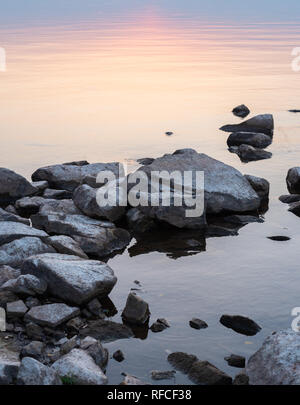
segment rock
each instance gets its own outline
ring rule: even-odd
[[[5,265],[1,266],[0,267],[0,287],[9,280],[17,278],[21,273],[20,272],[20,271],[13,268],[9,266]]]
[[[245,175],[245,177],[262,201],[267,199],[269,198],[270,184],[266,179],[250,175]]]
[[[0,206],[6,206],[14,202],[19,198],[35,194],[38,190],[30,184],[25,178],[18,174],[8,169],[4,168],[0,168]]]
[[[299,109],[292,109],[287,111],[294,113],[299,113],[300,111]]]
[[[253,161],[268,159],[272,157],[272,153],[261,149],[255,148],[249,145],[241,144],[243,145],[237,146],[233,146],[229,148],[229,151],[238,155],[242,162],[247,163]]]
[[[122,351],[120,350],[116,350],[118,351],[114,352],[113,357],[116,361],[121,362],[125,359],[125,357]]]
[[[11,291],[16,294],[27,295],[31,295],[33,296],[37,294],[43,294],[47,289],[47,283],[43,280],[36,277],[28,274],[29,275],[21,275],[17,278],[12,280],[7,281],[4,285],[2,285],[1,289]]]
[[[56,235],[58,236],[52,236],[46,239],[47,243],[51,245],[58,253],[72,255],[78,256],[85,259],[88,259],[88,257],[83,251],[75,240],[68,236],[60,235]]]
[[[41,194],[45,189],[49,188],[49,183],[46,181],[39,181],[35,182],[32,182],[31,185],[37,189],[38,194]]]
[[[96,341],[88,345],[89,346],[85,349],[87,353],[91,356],[95,363],[104,371],[106,367],[108,362],[109,356],[108,350],[103,347],[100,341]]]
[[[66,328],[69,333],[74,335],[75,334],[77,335],[80,329],[80,328],[84,326],[84,320],[80,317],[76,317],[67,322],[66,327]]]
[[[5,359],[1,358],[2,356],[0,358],[0,386],[3,385],[9,385],[14,383],[17,377],[18,372],[20,364],[18,361],[14,361],[7,359]]]
[[[90,346],[98,342],[97,341],[95,338],[88,336],[84,338],[80,343],[80,348],[84,350],[88,349]]]
[[[92,299],[97,296],[105,297],[110,293],[117,280],[112,269],[107,264],[94,260],[85,260],[76,256],[56,254],[45,254],[31,257],[24,262],[21,269],[21,274],[32,274],[47,282],[48,286],[48,290],[50,294],[72,304],[79,305]]]
[[[80,210],[76,207],[73,201],[74,200],[69,199],[61,200],[56,200],[44,199],[44,202],[41,204],[38,212],[42,215],[56,214],[75,215],[80,215],[82,214]]]
[[[300,202],[296,202],[289,205],[289,207],[288,211],[289,211],[296,215],[296,216],[300,216]]]
[[[31,217],[33,225],[34,226],[40,229],[44,229],[51,234],[61,234],[72,237],[86,254],[101,258],[123,249],[130,243],[130,234],[125,230],[120,228],[116,228],[112,223],[89,218],[83,215],[45,214],[38,214]]]
[[[14,215],[18,215],[18,214],[14,206],[15,205],[8,205],[5,209],[5,211],[9,213]]]
[[[20,358],[29,357],[33,358],[37,360],[40,360],[42,357],[44,349],[44,345],[42,342],[38,341],[33,341],[23,347],[20,353]]]
[[[152,158],[139,158],[141,159],[137,159],[137,162],[141,164],[142,165],[148,165],[152,163],[154,163],[152,162],[156,159]]]
[[[31,321],[39,325],[44,326],[56,327],[61,324],[76,316],[80,313],[79,309],[75,307],[70,307],[62,303],[56,304],[49,304],[40,306],[32,307],[26,315],[26,321]]]
[[[256,223],[254,222],[263,223],[264,221],[264,219],[258,216],[248,215],[231,215],[229,216],[223,217],[224,221],[227,222],[234,224],[241,225],[245,225],[249,223]]]
[[[231,354],[230,356],[226,357],[225,358],[229,366],[240,368],[244,368],[245,367],[245,363],[246,361],[245,357],[239,356],[240,355]]]
[[[267,238],[274,241],[288,241],[292,238],[285,236],[271,236]]]
[[[205,385],[232,385],[232,378],[207,361],[195,361],[192,366],[188,373],[188,378],[196,384]]]
[[[26,236],[31,237],[35,237],[44,238],[48,236],[44,231],[36,229],[24,224],[15,222],[4,221],[0,222],[0,245],[3,245]]]
[[[169,363],[177,370],[180,371],[185,374],[188,374],[194,363],[198,361],[198,359],[196,356],[187,354],[182,352],[174,352],[169,355],[168,358]]]
[[[233,385],[249,385],[249,377],[244,373],[240,373],[236,375],[233,382]]]
[[[22,300],[18,300],[18,301],[11,302],[7,304],[7,308],[6,310],[7,316],[8,318],[12,318],[16,317],[16,318],[24,316],[28,310],[28,309]]]
[[[38,340],[43,340],[44,337],[43,330],[40,326],[32,322],[30,322],[26,324],[26,333],[29,339]]]
[[[157,322],[164,325],[166,327],[164,328],[169,328],[170,326],[169,322],[164,318],[159,318],[158,317]]]
[[[234,146],[249,145],[255,148],[262,149],[263,149],[269,146],[272,142],[272,138],[269,136],[263,133],[241,132],[234,132],[228,137],[227,142],[228,147]]]
[[[148,231],[155,227],[155,223],[153,219],[152,219],[148,216],[144,214],[137,208],[132,208],[128,210],[126,214],[126,218],[128,226],[133,232],[138,233],[143,233]]]
[[[34,214],[38,212],[40,208],[46,201],[43,197],[39,196],[36,196],[32,197],[25,197],[20,199],[16,201],[15,205],[16,209],[20,216],[29,217]]]
[[[200,330],[201,329],[207,328],[208,326],[206,322],[197,318],[193,318],[189,323],[192,328]]]
[[[239,124],[229,125],[225,125],[219,129],[226,132],[252,132],[263,133],[272,137],[274,128],[274,122],[272,114],[264,114],[262,115],[258,115],[250,119]]]
[[[252,320],[246,317],[237,315],[223,315],[220,319],[220,323],[224,326],[232,329],[238,333],[243,334],[249,336],[253,336],[257,334],[261,329],[261,327],[256,323]]]
[[[93,188],[88,185],[84,184],[75,189],[73,196],[73,200],[78,209],[88,216],[92,218],[97,218],[106,219],[110,221],[115,221],[119,219],[124,215],[126,207],[118,206],[111,206],[101,207],[97,202],[96,198],[97,190]]]
[[[28,219],[24,218],[21,217],[12,213],[10,213],[5,210],[1,208],[0,209],[0,221],[13,222],[19,222],[29,226],[30,225],[30,221]]]
[[[89,336],[99,340],[104,343],[115,341],[121,339],[125,339],[133,337],[133,333],[131,329],[125,325],[118,323],[110,321],[102,320],[98,320],[94,321],[90,321],[87,327],[81,330],[80,331],[80,336],[84,337]]]
[[[95,298],[87,304],[87,307],[88,309],[91,313],[92,314],[99,317],[100,316],[102,315],[102,306],[97,298]]]
[[[41,304],[39,300],[39,299],[30,296],[30,297],[27,298],[25,302],[26,306],[30,309],[36,306],[40,306]]]
[[[72,192],[64,190],[58,190],[52,189],[46,188],[43,193],[43,197],[46,199],[58,199],[56,200],[68,199],[72,198]]]
[[[28,257],[40,254],[47,253],[56,253],[56,251],[50,246],[45,243],[40,239],[36,237],[25,237],[3,245],[0,248],[0,264],[7,264],[11,266],[19,267]]]
[[[284,203],[289,204],[297,202],[300,202],[300,195],[296,194],[291,194],[293,195],[283,195],[279,197],[279,200]]]
[[[169,131],[168,131],[164,133],[166,134],[165,135],[169,136],[173,135],[173,132]]]
[[[81,166],[79,167],[91,164],[87,161],[85,160],[81,160],[79,161],[75,161],[64,163],[62,164],[64,165],[79,166]]]
[[[153,323],[150,328],[152,331],[152,332],[156,333],[161,332],[167,328],[163,323],[157,321]]]
[[[107,377],[103,373],[101,369],[97,366],[91,356],[84,351],[80,349],[73,349],[72,351],[58,360],[53,364],[51,368],[59,374],[63,381],[69,379],[73,382],[70,382],[77,385],[102,385],[107,384]]]
[[[2,308],[6,308],[6,304],[9,303],[13,302],[18,300],[18,297],[16,295],[9,291],[0,291],[0,307]]]
[[[56,371],[44,365],[38,361],[33,358],[29,357],[24,357],[22,360],[17,377],[17,384],[20,385],[61,385],[61,381]]]
[[[233,114],[239,117],[244,118],[249,115],[250,111],[248,107],[243,104],[236,107],[232,110]]]
[[[122,317],[124,321],[130,324],[140,325],[144,325],[149,321],[150,313],[148,304],[140,297],[133,293],[129,293],[127,300],[126,305],[122,313]]]
[[[97,187],[96,181],[97,175],[102,171],[112,171],[117,177],[119,174],[119,163],[96,163],[94,164],[86,164],[82,166],[69,164],[65,165],[54,165],[41,168],[34,172],[32,176],[33,181],[47,180],[51,188],[70,191],[74,191],[79,185],[87,183],[91,185],[92,181]]]
[[[175,378],[176,371],[172,370],[173,371],[160,371],[155,370],[151,371],[151,377],[152,379],[157,381],[164,380],[169,380]]]
[[[77,336],[75,335],[70,339],[66,339],[66,342],[65,342],[61,345],[60,350],[61,355],[64,355],[68,353],[72,350],[77,346]]]
[[[253,355],[249,358],[246,368],[246,373],[249,377],[249,383],[252,385],[300,385],[300,379],[299,357],[300,343],[300,334],[291,329],[287,329],[273,334],[266,339],[260,349]]]
[[[290,169],[289,170],[286,179],[287,186],[290,193],[291,194],[300,194],[300,167],[294,167]]]
[[[125,376],[123,381],[119,384],[122,385],[151,385],[146,383],[145,383],[136,377],[125,373],[123,373],[121,374]]]

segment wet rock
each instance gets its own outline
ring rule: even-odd
[[[196,356],[188,354],[181,352],[174,352],[169,355],[168,358],[169,363],[177,370],[183,372],[184,374],[188,374],[194,363],[198,361],[198,359]]]
[[[44,339],[44,335],[43,330],[40,326],[32,322],[30,322],[26,324],[26,333],[28,337],[29,338],[35,340],[39,340],[39,341]]]
[[[272,114],[264,114],[262,115],[258,115],[239,124],[229,125],[225,125],[219,129],[226,132],[252,132],[263,133],[272,137],[274,128],[274,122]]]
[[[102,385],[107,384],[107,378],[102,371],[96,364],[90,355],[84,351],[80,349],[73,349],[72,351],[58,360],[52,365],[51,369],[55,370],[59,374],[61,378],[65,381],[71,380],[71,383],[78,385]]]
[[[10,280],[16,278],[21,274],[20,271],[9,266],[5,265],[1,266],[0,267],[0,287],[5,283]]]
[[[31,217],[34,226],[40,229],[44,229],[51,234],[60,234],[72,237],[79,245],[84,252],[89,255],[100,258],[111,254],[116,251],[124,249],[130,241],[130,234],[125,230],[120,228],[116,228],[112,223],[89,218],[85,216],[81,215],[45,214],[38,214]]]
[[[206,322],[197,318],[192,318],[194,319],[190,320],[189,324],[192,328],[200,330],[201,329],[207,328],[208,326]]]
[[[289,205],[289,207],[288,211],[289,211],[296,215],[296,216],[300,216],[300,202],[296,202]]]
[[[252,161],[256,161],[260,160],[269,159],[272,157],[272,153],[261,149],[255,148],[249,145],[241,144],[243,145],[237,146],[231,146],[229,149],[230,152],[235,153],[238,155],[242,162],[247,163]]]
[[[232,378],[207,361],[195,361],[192,366],[188,373],[188,378],[196,384],[205,385],[232,385]]]
[[[260,197],[261,201],[266,200],[269,198],[270,184],[266,179],[257,177],[252,175],[245,175],[245,177],[257,194]]]
[[[36,237],[23,237],[12,242],[5,244],[0,247],[0,264],[7,264],[11,266],[19,267],[28,257],[40,254],[47,253],[56,253],[55,249],[45,243],[40,239]]]
[[[102,320],[97,320],[95,321],[89,321],[88,326],[80,331],[80,336],[84,337],[89,336],[101,341],[103,343],[115,341],[121,339],[125,339],[133,337],[133,333],[131,329],[125,325],[118,323],[110,321]]]
[[[1,208],[0,209],[0,221],[13,222],[17,222],[22,223],[29,226],[30,225],[30,221],[28,219],[24,218],[21,217],[12,213],[10,213],[5,210]]]
[[[50,189],[48,188],[44,190],[43,197],[46,199],[54,199],[59,200],[68,199],[72,198],[72,192],[71,192],[64,190],[60,190]]]
[[[279,197],[279,200],[284,203],[289,204],[297,202],[300,202],[300,195],[296,194],[293,194],[289,195],[283,195]]]
[[[15,222],[4,221],[0,222],[0,245],[3,245],[23,237],[35,237],[44,238],[48,236],[44,231],[36,229],[24,224]]]
[[[39,341],[33,341],[23,347],[20,353],[20,358],[29,357],[39,360],[42,358],[44,349],[44,343],[43,343]]]
[[[24,262],[20,272],[23,274],[32,274],[47,282],[48,286],[48,290],[53,296],[61,298],[63,301],[78,305],[88,301],[97,296],[107,296],[111,291],[117,280],[112,269],[107,264],[94,260],[85,260],[75,256],[55,254],[45,254],[31,257]]]
[[[9,385],[14,383],[17,377],[18,372],[20,364],[18,361],[14,361],[4,358],[3,359],[1,355],[0,360],[0,386],[3,385]]]
[[[7,281],[4,285],[2,285],[1,289],[11,291],[16,294],[26,295],[30,295],[34,296],[38,294],[43,294],[47,289],[47,283],[43,280],[36,277],[28,274],[29,275],[21,275],[17,278],[12,280]]]
[[[251,385],[300,385],[299,351],[300,349],[300,337],[299,333],[295,332],[291,329],[287,329],[273,334],[266,339],[260,349],[253,355],[249,358],[246,368],[246,372],[249,377],[249,381]]]
[[[75,240],[68,236],[60,235],[56,235],[58,236],[52,236],[46,239],[47,243],[51,245],[58,253],[78,256],[85,259],[88,259],[88,257],[83,251]]]
[[[93,218],[99,218],[106,219],[110,221],[115,221],[119,219],[124,215],[126,207],[118,206],[111,206],[101,207],[98,203],[96,198],[97,190],[93,188],[88,185],[82,185],[75,189],[73,196],[73,200],[78,209],[79,209],[86,215]]]
[[[96,163],[94,164],[86,164],[82,166],[69,164],[65,165],[61,164],[44,167],[39,169],[33,173],[32,178],[33,181],[47,180],[51,188],[70,191],[74,191],[76,187],[82,184],[86,184],[86,178],[89,178],[89,185],[93,179],[96,187],[96,179],[99,172],[108,170],[113,172],[117,177],[119,173],[119,163]]]
[[[7,317],[10,318],[14,318],[23,317],[26,313],[28,310],[28,309],[22,300],[18,300],[18,301],[11,302],[7,304],[7,310],[6,308]]]
[[[152,371],[151,372],[151,378],[156,381],[165,380],[169,380],[175,378],[176,371],[172,370],[173,371],[160,371],[154,370]]]
[[[237,315],[223,315],[220,319],[220,323],[224,326],[232,329],[238,333],[243,334],[249,336],[253,336],[257,334],[261,329],[261,328],[257,323],[250,319],[246,317]]]
[[[70,339],[66,339],[66,340],[60,347],[60,351],[61,355],[64,355],[68,353],[72,350],[77,346],[77,336],[75,335]]]
[[[137,162],[141,164],[142,165],[148,165],[152,163],[154,163],[152,162],[156,159],[152,158],[139,158],[141,159],[137,159]]]
[[[33,358],[29,357],[24,357],[22,360],[17,377],[17,384],[20,385],[61,385],[61,381],[56,371],[44,365],[38,361]]]
[[[288,241],[292,238],[285,236],[271,236],[267,238],[274,241]]]
[[[248,145],[253,147],[254,148],[263,149],[269,146],[272,142],[272,138],[269,136],[263,133],[243,132],[234,132],[228,137],[227,142],[228,147],[235,146]]]
[[[236,375],[233,382],[233,385],[249,385],[249,377],[244,373],[240,373]]]
[[[14,202],[19,198],[35,194],[38,190],[30,184],[25,178],[18,174],[8,169],[4,168],[0,168],[0,206],[6,206]]]
[[[248,107],[243,104],[234,108],[232,111],[233,114],[241,118],[244,118],[249,115],[250,111]]]
[[[39,194],[43,193],[44,190],[48,188],[49,188],[49,183],[46,181],[39,181],[35,182],[32,182],[31,185],[37,189],[37,193]]]
[[[121,350],[117,350],[117,351],[113,353],[113,357],[116,361],[121,362],[125,359],[125,357],[122,351]]]
[[[239,356],[240,355],[231,354],[230,356],[226,357],[225,358],[229,366],[240,368],[244,368],[245,367],[245,363],[246,361],[245,357]]]
[[[130,324],[143,325],[147,323],[149,319],[150,315],[149,307],[147,303],[140,297],[133,293],[129,293],[127,300],[126,305],[122,313],[122,317],[124,321]]]
[[[100,341],[96,341],[88,345],[88,346],[85,350],[92,358],[97,365],[104,371],[106,367],[108,362],[109,356],[108,350],[102,346],[101,342]]]
[[[294,167],[290,169],[289,169],[286,180],[287,185],[289,193],[292,194],[300,194],[300,167]]]
[[[132,208],[127,211],[126,216],[127,223],[129,228],[134,232],[139,233],[143,233],[150,230],[155,227],[155,223],[153,219],[149,218],[150,217],[144,214],[137,208]]]
[[[61,324],[76,316],[80,313],[79,309],[74,307],[70,307],[62,303],[57,304],[49,304],[40,306],[32,307],[26,315],[26,321],[31,321],[40,325],[45,326],[56,327]]]

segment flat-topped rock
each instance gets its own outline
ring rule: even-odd
[[[22,223],[5,221],[0,221],[0,246],[2,245],[27,236],[32,237],[44,238],[48,236],[44,231],[37,229],[31,227]]]
[[[14,202],[19,198],[35,194],[38,190],[33,186],[22,176],[18,174],[11,170],[4,168],[0,168],[0,206],[4,207]]]
[[[112,269],[106,264],[102,262],[94,260],[85,260],[76,256],[56,254],[45,254],[31,257],[24,262],[21,270],[22,274],[31,274],[46,281],[48,285],[48,289],[49,293],[67,302],[78,305],[88,301],[97,296],[105,297],[110,293],[117,280]]]
[[[80,312],[79,308],[67,306],[66,304],[62,303],[55,304],[49,304],[40,306],[36,306],[30,309],[26,316],[26,320],[31,321],[39,325],[52,327],[56,327],[61,324],[78,315]]]
[[[18,300],[18,301],[11,302],[7,304],[7,310],[6,308],[7,313],[7,317],[23,317],[26,313],[28,310],[28,309],[22,300]]]
[[[261,114],[263,115],[258,115],[239,124],[234,124],[222,126],[220,130],[227,132],[237,132],[241,131],[246,132],[252,132],[263,133],[272,137],[274,128],[274,120],[272,114]]]

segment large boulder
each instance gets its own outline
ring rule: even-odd
[[[17,384],[20,385],[62,385],[61,379],[60,379],[58,374],[55,370],[44,365],[38,361],[30,357],[24,357],[22,360],[17,377]]]
[[[20,238],[25,237],[37,237],[43,239],[48,236],[44,231],[36,229],[24,224],[17,222],[4,221],[0,222],[0,246],[13,241]]]
[[[219,129],[226,132],[252,132],[263,133],[272,137],[274,128],[274,120],[272,114],[264,114],[262,115],[258,115],[239,124],[226,125]]]
[[[25,178],[18,174],[8,169],[4,168],[0,168],[0,206],[6,206],[14,202],[19,198],[35,194],[38,190],[28,182]]]
[[[265,340],[261,348],[253,355],[249,358],[246,368],[246,372],[249,377],[249,381],[251,385],[300,385],[300,365],[299,361],[300,343],[300,332],[295,332],[291,329],[289,329],[274,333]]]
[[[71,352],[62,357],[53,364],[51,368],[57,372],[61,377],[63,382],[65,381],[77,385],[102,385],[107,384],[107,378],[99,366],[95,362],[91,356],[83,350],[79,349],[73,349]]]
[[[22,274],[31,274],[46,281],[48,285],[48,291],[54,296],[58,297],[67,302],[77,305],[90,301],[93,297],[100,296],[105,297],[110,293],[117,280],[112,269],[107,264],[94,260],[85,260],[76,256],[56,254],[45,254],[31,257],[24,262],[21,270]]]
[[[119,164],[115,162],[113,163],[104,163],[86,164],[82,166],[75,164],[61,164],[44,167],[37,170],[33,173],[32,178],[33,181],[39,181],[44,180],[48,181],[50,188],[59,189],[70,191],[74,191],[76,187],[82,184],[88,184],[97,187],[96,178],[100,171],[112,171],[117,177],[119,174]]]
[[[39,306],[32,307],[26,315],[26,320],[31,321],[39,325],[43,326],[47,326],[55,328],[61,324],[77,316],[80,312],[79,308],[75,307],[70,307],[63,303],[58,303],[54,304],[50,304]]]
[[[267,135],[262,133],[242,132],[234,132],[229,136],[227,140],[227,144],[229,147],[232,146],[249,145],[253,147],[262,149],[267,147],[272,143],[272,139],[271,137]]]
[[[286,180],[287,184],[288,190],[291,194],[300,194],[300,167],[292,167],[288,172]]]

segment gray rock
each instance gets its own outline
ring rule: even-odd
[[[142,165],[148,165],[152,163],[154,163],[152,162],[156,159],[152,158],[139,158],[141,159],[137,159],[137,162],[141,164]]]
[[[296,202],[291,204],[289,206],[288,212],[289,211],[298,216],[300,216],[300,202]]]
[[[244,118],[249,115],[250,111],[248,107],[243,104],[236,107],[232,110],[233,114],[239,117]]]
[[[64,165],[79,166],[81,166],[79,167],[91,164],[87,161],[85,160],[81,160],[79,161],[75,161],[64,163],[62,164]]]
[[[300,167],[294,167],[290,169],[289,170],[286,179],[287,186],[290,193],[291,194],[300,194]]]
[[[9,385],[14,383],[17,377],[18,372],[20,364],[20,362],[16,360],[7,359],[2,357],[4,356],[0,356],[0,385]]]
[[[59,200],[68,199],[72,198],[72,192],[64,190],[58,190],[52,189],[46,188],[43,193],[43,197],[46,199],[54,199]]]
[[[107,384],[107,378],[102,371],[96,364],[90,355],[84,351],[80,349],[73,349],[72,351],[58,360],[53,364],[51,368],[57,372],[63,380],[67,378],[68,379],[72,380],[73,383],[77,385],[102,385]]]
[[[101,342],[100,341],[96,341],[88,346],[85,350],[93,359],[96,364],[104,371],[106,367],[108,362],[109,356],[108,350],[102,346]]]
[[[89,349],[87,348],[94,344],[98,342],[97,341],[95,338],[88,336],[86,336],[80,343],[80,348],[83,350]]]
[[[207,323],[204,321],[197,318],[192,318],[194,319],[190,320],[189,324],[192,328],[200,330],[200,329],[204,329],[208,327]]]
[[[269,198],[270,184],[266,179],[250,175],[245,175],[245,177],[260,198],[261,200],[265,200]]]
[[[297,202],[300,202],[300,195],[296,194],[293,194],[289,195],[283,195],[279,197],[279,200],[284,203],[289,204]]]
[[[288,329],[274,333],[265,340],[261,348],[253,355],[249,358],[246,368],[246,373],[249,377],[249,381],[251,385],[300,385],[300,379],[299,353],[300,347],[300,334],[290,329]]]
[[[9,266],[5,265],[1,266],[0,267],[0,287],[9,280],[17,278],[21,273],[20,272],[20,271]]]
[[[70,199],[60,200],[44,199],[44,201],[40,206],[39,210],[39,214],[43,215],[48,214],[58,214],[63,215],[61,214],[70,215],[78,215],[82,214],[79,209],[75,206],[74,202]]]
[[[150,313],[148,304],[140,297],[133,293],[129,293],[127,300],[126,305],[122,313],[122,317],[124,321],[130,324],[140,325],[144,325],[149,321]]]
[[[106,219],[110,221],[115,221],[119,219],[124,215],[126,207],[116,206],[112,206],[100,207],[97,202],[96,197],[97,189],[93,188],[88,185],[84,184],[75,189],[73,196],[73,200],[78,209],[79,209],[86,215],[93,218],[99,218]]]
[[[245,366],[246,361],[245,357],[233,354],[229,355],[231,356],[225,357],[225,359],[229,366],[240,368],[244,368]]]
[[[263,133],[272,136],[274,128],[274,122],[272,114],[264,114],[262,115],[258,115],[239,124],[226,125],[219,129],[226,132],[254,132]]]
[[[119,384],[122,385],[151,385],[149,384],[144,382],[138,378],[134,376],[124,373],[121,374],[124,375],[124,380]]]
[[[263,133],[241,132],[234,132],[228,137],[227,142],[228,147],[233,146],[249,145],[255,148],[263,149],[269,146],[272,142],[272,138],[269,136]]]
[[[58,253],[72,255],[78,256],[85,259],[88,259],[88,257],[83,251],[75,240],[68,236],[60,235],[56,235],[58,236],[52,236],[48,238],[47,239],[47,243],[51,245]]]
[[[98,299],[96,298],[95,298],[87,304],[87,308],[93,315],[98,316],[102,314],[102,306]]]
[[[126,214],[126,218],[128,226],[133,232],[138,233],[143,233],[148,231],[155,227],[155,221],[148,216],[144,214],[137,208],[132,208],[128,210]]]
[[[220,319],[220,323],[224,326],[232,329],[238,333],[243,334],[249,336],[253,336],[257,334],[261,329],[261,328],[257,323],[250,319],[246,317],[238,315],[223,315]]]
[[[42,358],[45,344],[39,341],[33,341],[23,347],[20,353],[20,358],[29,357],[39,360]]]
[[[29,339],[38,340],[43,340],[44,336],[43,329],[38,325],[32,322],[30,322],[26,324],[26,333]]]
[[[192,366],[188,373],[188,378],[196,384],[205,385],[232,385],[232,378],[207,361],[196,361]]]
[[[181,352],[174,352],[169,355],[168,358],[169,363],[177,370],[180,371],[185,374],[188,374],[193,364],[199,360],[196,356],[188,354]]]
[[[9,280],[3,285],[2,285],[1,289],[11,291],[16,294],[27,295],[31,295],[33,296],[39,294],[43,294],[47,289],[47,282],[32,275],[28,274],[26,275],[21,275],[15,279]]]
[[[122,351],[121,350],[117,350],[117,351],[113,353],[113,358],[118,362],[122,362],[125,358],[125,357]]]
[[[31,297],[28,297],[25,301],[26,306],[30,309],[36,306],[40,306],[41,304],[39,300],[35,297],[29,296]]]
[[[79,305],[88,301],[97,296],[105,297],[110,293],[117,280],[112,269],[107,264],[94,260],[85,260],[76,256],[55,254],[46,254],[31,257],[24,262],[21,270],[22,274],[31,274],[46,281],[48,285],[48,290],[50,294],[72,304]]]
[[[8,169],[4,168],[0,168],[0,206],[6,206],[10,204],[15,202],[19,198],[35,194],[38,190],[30,184],[25,178],[18,174]]]
[[[11,302],[7,304],[7,307],[6,311],[7,315],[8,318],[19,317],[23,317],[26,313],[28,310],[28,309],[22,300],[18,300],[18,301]]]
[[[5,207],[5,211],[6,211],[11,214],[18,215],[18,214],[14,206],[15,205],[7,205],[9,206]]]
[[[172,370],[173,371],[160,371],[155,370],[151,371],[151,377],[152,379],[157,381],[164,380],[169,380],[175,378],[176,371]]]
[[[256,161],[260,160],[269,159],[272,157],[272,153],[261,149],[255,148],[249,145],[243,144],[239,146],[233,146],[229,147],[229,151],[237,154],[242,162],[247,163],[252,161]]]
[[[47,180],[51,188],[58,189],[70,191],[74,191],[76,187],[82,184],[86,184],[88,180],[90,185],[93,180],[96,187],[96,178],[99,172],[108,170],[114,172],[118,177],[119,173],[119,163],[96,163],[94,164],[89,164],[81,166],[69,164],[65,165],[56,165],[44,167],[39,169],[33,173],[32,178],[33,181]]]
[[[60,385],[62,384],[58,374],[55,370],[44,365],[38,361],[33,358],[29,357],[24,357],[22,360],[17,377],[17,385]]]
[[[45,229],[48,233],[55,234],[61,234],[72,237],[86,254],[101,258],[123,249],[127,246],[130,241],[130,235],[125,229],[117,228],[111,223],[106,221],[101,221],[96,219],[92,219],[82,215],[75,215],[53,214],[46,215],[42,214],[38,214],[31,217],[34,226],[40,229]]]
[[[249,377],[244,373],[240,373],[236,375],[233,382],[233,385],[249,385]]]
[[[26,236],[31,237],[35,237],[44,238],[48,236],[44,231],[33,228],[27,225],[21,223],[4,221],[0,222],[0,246],[21,238]]]
[[[55,249],[45,243],[40,239],[36,237],[23,237],[25,238],[18,239],[12,242],[5,244],[0,247],[0,265],[5,264],[12,266],[19,267],[28,257],[39,254],[46,253],[56,253]]]
[[[7,211],[0,208],[0,221],[14,222],[18,222],[22,223],[26,225],[30,225],[30,221],[28,219],[24,218],[21,217],[12,213],[7,212]]]
[[[60,347],[60,351],[61,355],[64,355],[68,353],[72,350],[77,346],[77,336],[75,335],[70,339],[66,339],[66,343],[65,341]]]
[[[110,321],[102,320],[98,320],[94,321],[90,321],[87,327],[80,330],[80,337],[92,337],[99,340],[104,343],[115,341],[121,339],[125,339],[133,337],[133,333],[131,329],[127,326],[120,323]]]
[[[40,208],[46,201],[43,197],[39,196],[35,196],[31,197],[25,197],[20,199],[16,201],[15,206],[18,213],[22,216],[29,217],[34,214],[38,212]]]
[[[32,182],[31,185],[37,189],[38,193],[39,194],[40,194],[46,189],[49,187],[49,183],[46,181],[38,181],[36,182]]]
[[[170,326],[168,326],[163,322],[161,322],[158,320],[152,324],[150,328],[152,331],[152,332],[156,333],[164,331],[165,329],[169,327]]]
[[[0,291],[0,307],[2,308],[6,308],[7,304],[18,300],[18,298],[16,295],[9,291]]]
[[[80,313],[79,309],[75,307],[70,307],[62,303],[56,304],[49,304],[40,306],[36,306],[30,309],[26,316],[26,321],[31,321],[39,325],[45,326],[56,327],[61,324],[76,316]]]

